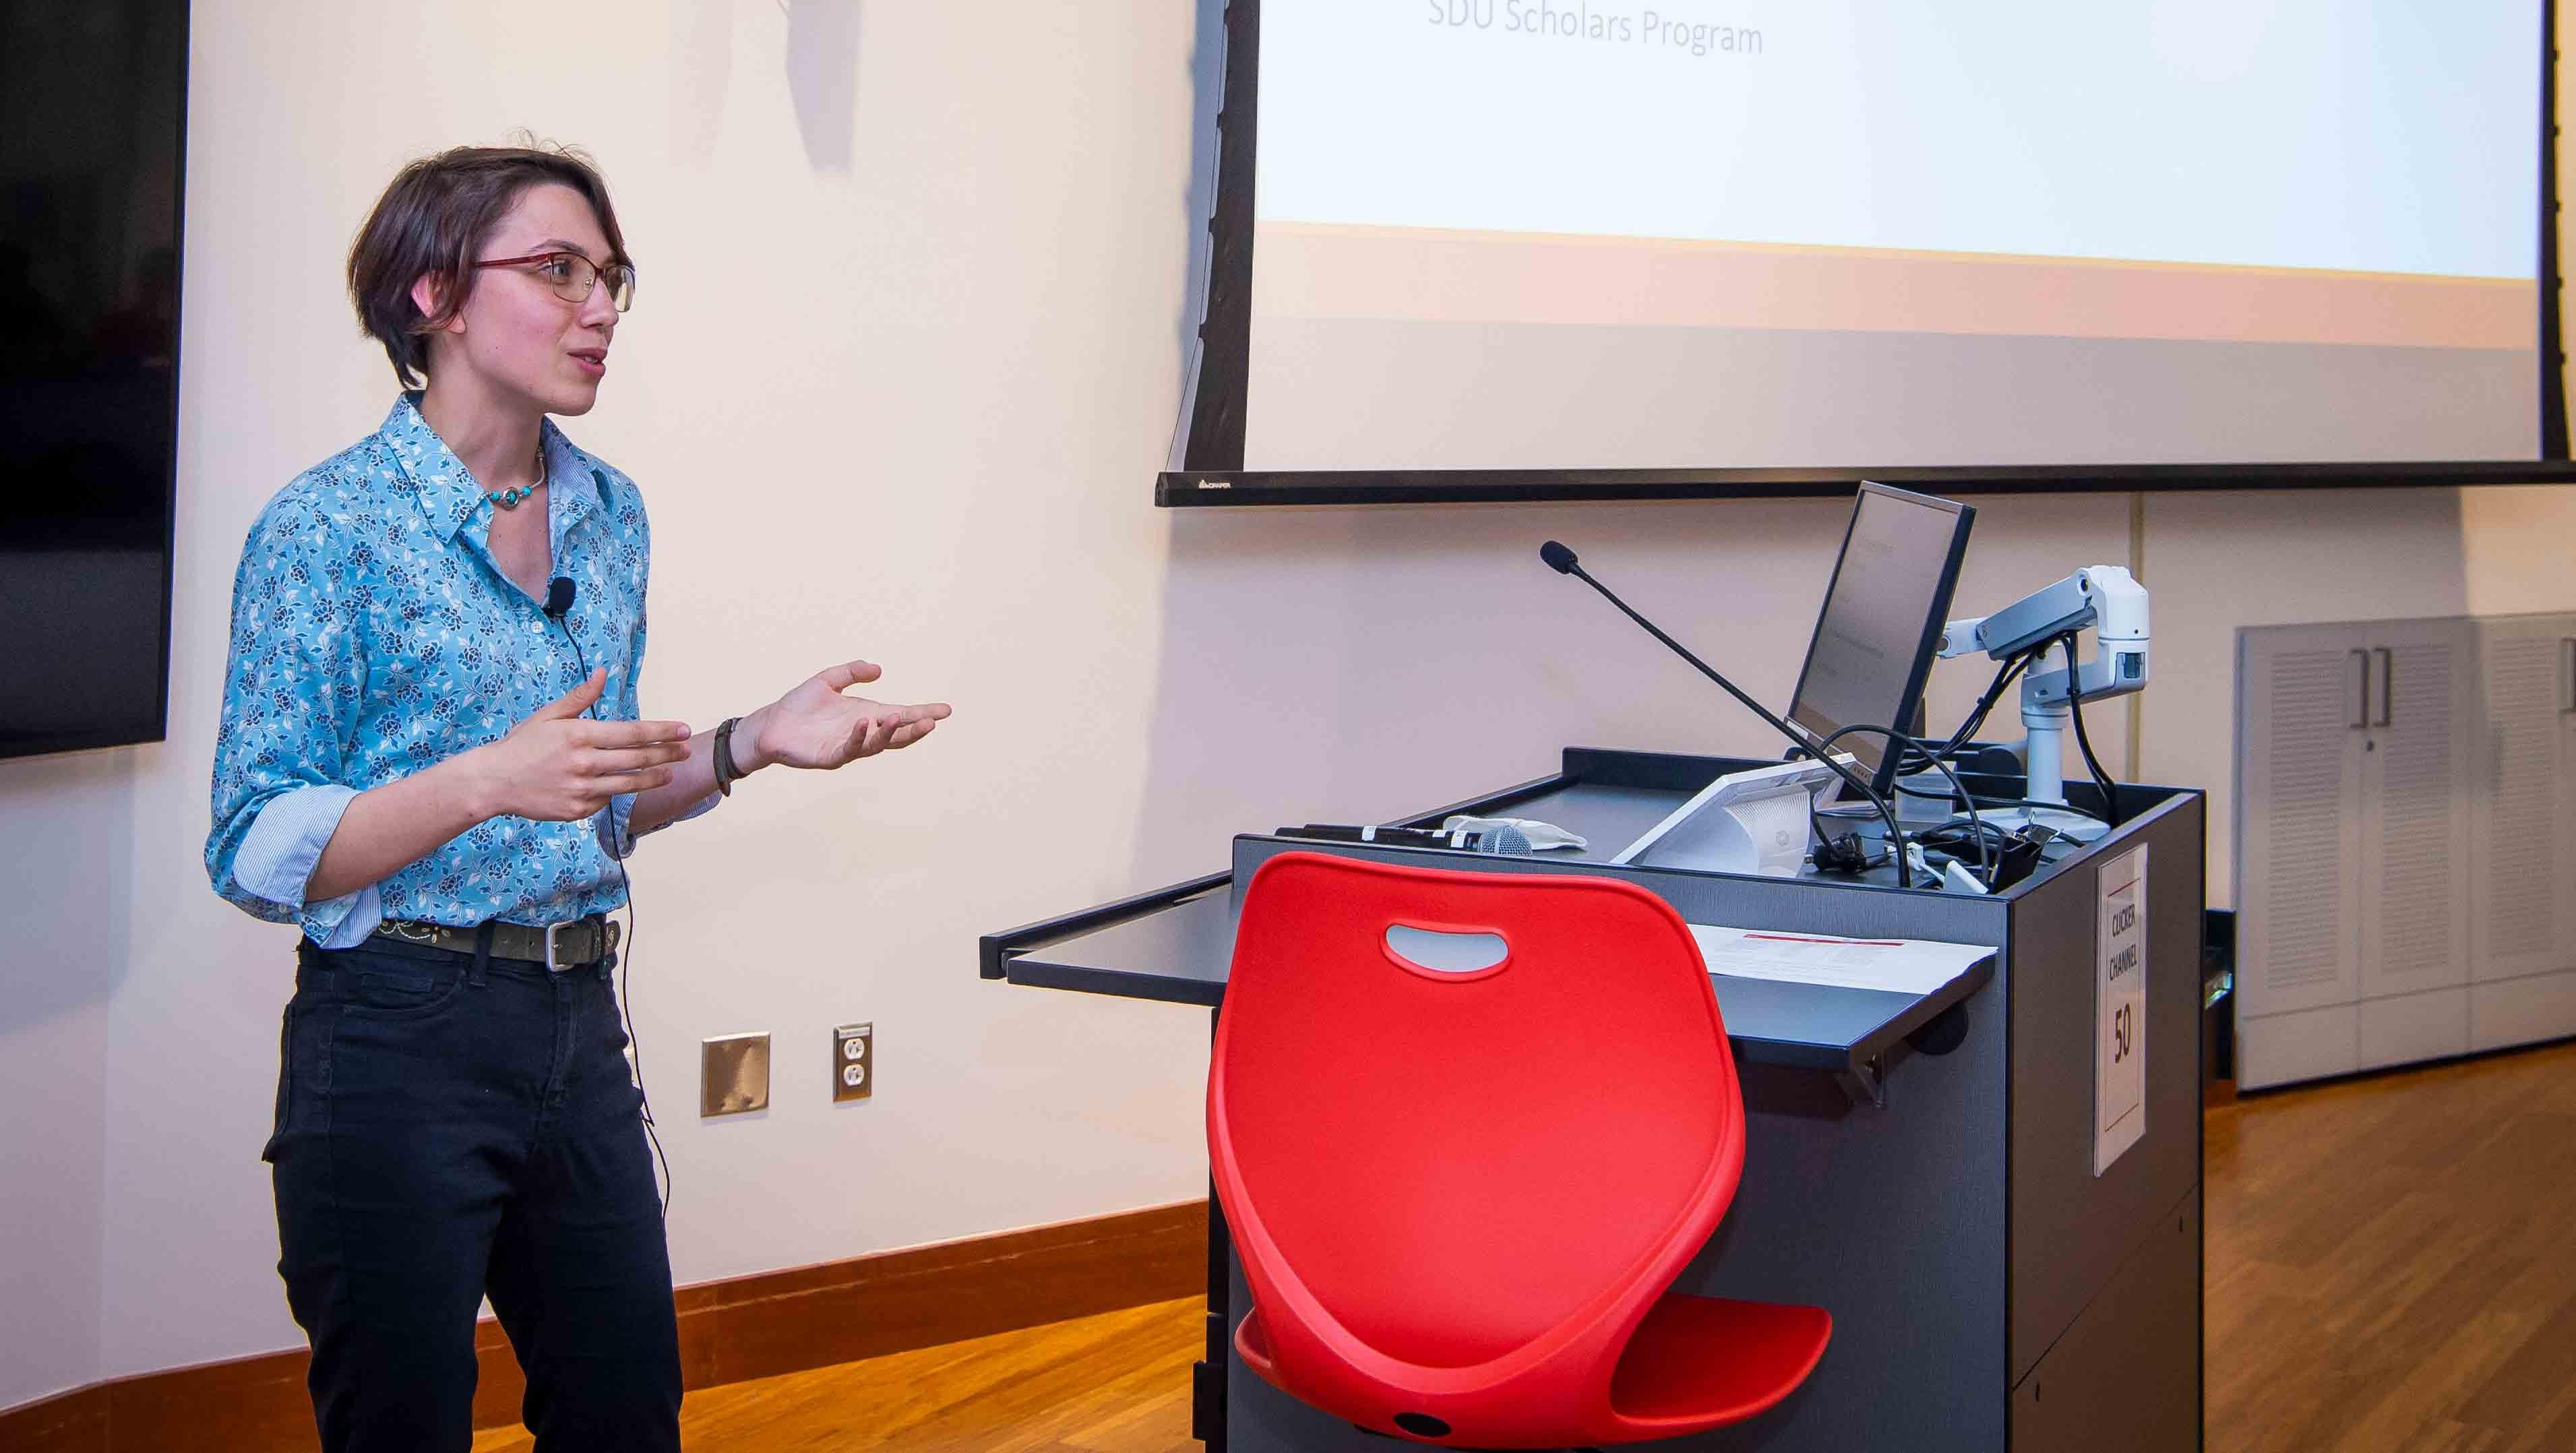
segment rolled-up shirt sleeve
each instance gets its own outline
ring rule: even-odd
[[[679,822],[690,820],[714,809],[721,799],[721,793],[711,792],[675,816],[641,834],[631,833],[628,829],[636,797],[635,793],[618,795],[595,818],[597,836],[603,851],[613,858],[621,860],[631,856],[640,837],[649,836]]]
[[[340,780],[366,680],[356,609],[341,593],[340,567],[317,547],[328,522],[311,503],[289,495],[271,504],[252,528],[236,575],[229,658],[214,759],[206,864],[214,890],[243,910],[266,921],[296,924],[325,946],[354,941],[372,930],[379,913],[375,888],[308,903],[304,887],[357,789]]]
[[[357,789],[338,784],[296,787],[268,799],[235,850],[231,875],[234,885],[260,902],[298,907],[297,919],[324,948],[344,948],[363,941],[382,920],[378,891],[372,884],[342,897],[311,903],[305,902],[305,887]]]

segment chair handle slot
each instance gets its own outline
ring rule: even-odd
[[[1396,923],[1385,928],[1382,939],[1387,953],[1400,967],[1429,976],[1458,977],[1483,973],[1499,968],[1509,957],[1509,944],[1501,933],[1488,929],[1442,928]]]

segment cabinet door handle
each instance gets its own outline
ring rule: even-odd
[[[2348,725],[2351,729],[2365,729],[2370,725],[2369,698],[2371,667],[2368,652],[2356,647],[2348,653],[2351,660],[2358,663],[2360,669],[2356,676],[2356,696],[2353,715]]]
[[[2561,672],[2560,695],[2562,713],[2576,712],[2576,638],[2561,638]]]
[[[2379,713],[2375,726],[2386,727],[2392,725],[2393,685],[2393,652],[2390,648],[2382,647],[2373,649],[2379,661]]]

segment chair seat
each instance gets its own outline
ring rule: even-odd
[[[1639,1438],[1669,1436],[1741,1420],[1767,1409],[1797,1387],[1815,1367],[1831,1337],[1831,1316],[1821,1308],[1667,1293],[1657,1301],[1640,1324],[1612,1376],[1611,1401],[1614,1413],[1636,1427]]]
[[[1233,1339],[1236,1352],[1259,1376],[1276,1384],[1278,1375],[1258,1307],[1246,1314],[1238,1325]]]
[[[1831,1315],[1816,1307],[1670,1294],[1661,1297],[1638,1327],[1612,1376],[1611,1411],[1635,1440],[1676,1436],[1742,1420],[1768,1409],[1800,1385],[1817,1364],[1831,1338]],[[1240,1321],[1233,1340],[1238,1353],[1256,1374],[1275,1384],[1279,1378],[1258,1309]],[[1605,1432],[1601,1441],[1624,1441]]]

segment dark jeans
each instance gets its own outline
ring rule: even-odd
[[[313,1344],[309,1383],[324,1450],[460,1450],[470,1447],[478,1302],[487,1292],[527,1377],[523,1414],[541,1453],[676,1451],[681,1386],[671,1279],[657,1191],[607,963],[552,975],[540,963],[465,955],[378,937],[359,949],[328,951],[300,943],[296,992],[286,1012],[275,1134],[262,1155],[272,1165],[289,1306]]]

